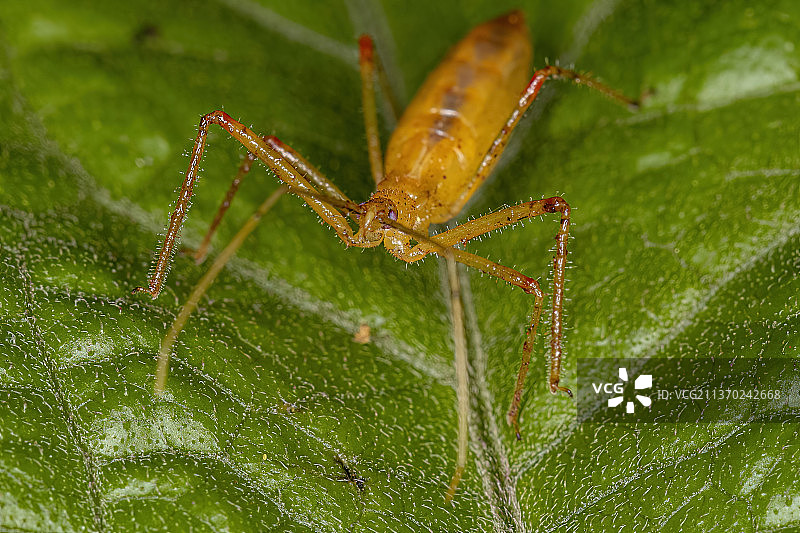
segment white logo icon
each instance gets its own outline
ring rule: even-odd
[[[652,375],[639,375],[634,382],[634,389],[636,390],[652,388]],[[608,400],[608,407],[615,407],[621,404],[624,400],[624,396],[617,396]],[[636,398],[643,406],[648,407],[653,403],[649,397],[637,394]],[[621,381],[626,382],[628,381],[628,376],[627,369],[623,367],[619,367],[619,377]],[[633,413],[635,405],[633,401],[627,401],[626,406],[626,413]]]

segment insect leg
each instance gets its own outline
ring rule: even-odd
[[[552,393],[565,392],[571,396],[571,391],[559,383],[562,363],[563,309],[566,258],[570,219],[570,208],[566,201],[559,197],[545,199],[518,204],[467,222],[426,239],[418,239],[418,244],[404,253],[405,257],[399,257],[407,261],[414,261],[429,253],[442,254],[441,248],[463,244],[476,237],[529,218],[552,213],[560,213],[560,224],[556,239],[556,252],[553,265],[554,269],[550,351],[549,388]],[[454,255],[456,260],[520,287],[535,298],[531,322],[527,329],[527,334],[513,399],[507,415],[507,422],[514,426],[519,439],[518,417],[523,387],[528,368],[536,330],[541,312],[543,295],[536,281],[512,269],[498,265],[484,258],[453,248],[448,248]]]
[[[377,75],[378,82],[385,100],[386,105],[382,108],[385,112],[388,125],[392,130],[395,125],[402,111],[400,100],[394,90],[387,74],[386,69],[370,35],[364,34],[359,38],[360,62],[367,60],[372,63],[372,67]],[[370,88],[373,84],[370,79]],[[362,78],[362,84],[366,81]]]
[[[174,343],[197,306],[199,301],[224,267],[243,243],[246,238],[255,228],[261,219],[288,190],[287,185],[282,185],[268,197],[241,228],[215,259],[212,265],[196,285],[188,299],[184,304],[162,340],[158,357],[154,389],[156,394],[161,394],[165,390],[169,366],[169,361]],[[347,201],[347,197],[331,182],[312,165],[290,147],[282,143],[276,136],[264,136],[264,141],[283,156],[298,172],[309,180],[325,196],[342,201]],[[256,157],[248,151],[247,157],[240,167],[237,177],[232,184],[204,240],[203,245],[198,251],[204,257],[210,239],[235,194],[244,175],[249,171]]]
[[[521,288],[535,298],[530,322],[526,329],[526,339],[523,345],[522,356],[512,403],[507,415],[507,422],[513,426],[517,439],[522,440],[518,420],[518,416],[524,383],[530,364],[533,345],[541,315],[544,297],[538,282],[510,268],[502,266],[482,257],[459,250],[453,249],[455,260],[489,274]],[[560,314],[556,322],[556,313],[554,305],[553,318],[553,323],[558,325],[558,335],[559,339],[557,351],[551,354],[551,364],[550,385],[551,391],[563,390],[571,394],[567,388],[558,385],[561,363],[561,356],[560,337],[561,323]]]
[[[321,195],[344,201],[349,201],[348,197],[332,182],[326,177],[313,165],[297,152],[274,136],[270,135],[264,137],[265,142],[291,164],[293,168],[311,183]]]
[[[362,35],[359,39],[359,61],[362,86],[362,101],[370,167],[376,185],[383,180],[383,165],[376,104],[374,83],[375,73],[375,61],[373,40],[367,35]]]
[[[484,183],[496,165],[509,140],[510,136],[527,110],[536,98],[543,85],[548,78],[561,78],[570,80],[577,84],[581,84],[598,91],[632,109],[638,108],[638,104],[620,93],[601,83],[588,75],[553,65],[551,65],[536,71],[528,85],[521,94],[518,103],[482,160],[475,175],[462,196],[468,199]],[[456,205],[463,205],[462,201]]]
[[[248,152],[245,158],[242,162],[227,192],[225,197],[220,205],[210,226],[201,244],[195,252],[194,257],[196,264],[200,264],[205,260],[210,246],[211,240],[227,210],[245,176],[251,170],[252,165],[256,158],[252,153]]]
[[[291,148],[283,143],[275,136],[269,135],[263,137],[264,142],[282,155],[293,167],[324,195],[343,200],[347,199],[345,195],[317,169]],[[194,254],[195,262],[200,265],[207,255],[211,240],[239,188],[244,177],[251,169],[256,156],[248,152],[228,190],[200,246]]]
[[[173,345],[202,297],[228,262],[240,247],[246,238],[256,227],[265,214],[270,210],[282,195],[288,191],[286,185],[282,185],[270,195],[253,214],[215,259],[212,265],[195,286],[162,340],[157,361],[154,390],[156,395],[162,394],[165,389],[169,368],[169,361]]]
[[[205,149],[208,127],[212,124],[218,124],[277,175],[280,180],[287,185],[292,192],[309,191],[313,196],[303,196],[304,201],[327,223],[334,229],[339,237],[348,245],[363,247],[375,246],[381,242],[364,242],[356,239],[351,227],[339,208],[326,201],[323,195],[319,195],[309,179],[300,174],[291,161],[262,138],[224,112],[214,111],[201,118],[185,179],[169,221],[163,243],[157,255],[146,287],[137,287],[133,292],[147,292],[155,299],[163,287],[179,236],[181,227],[186,217],[197,179],[200,162]],[[359,206],[345,198],[332,198],[339,204],[350,206],[357,210]]]
[[[455,362],[457,381],[458,422],[458,450],[456,468],[445,497],[446,502],[451,502],[466,468],[469,440],[469,377],[467,355],[467,350],[461,294],[461,289],[455,257],[446,253],[447,274],[450,290],[451,308],[454,342]]]

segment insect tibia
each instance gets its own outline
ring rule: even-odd
[[[145,292],[149,294],[155,299],[156,297],[150,288],[146,288],[139,286],[140,287],[135,287],[131,292],[131,294],[136,294],[140,292]]]
[[[174,258],[174,244],[173,246],[168,233],[163,243],[158,246],[155,253],[154,258],[148,273],[148,283],[147,287],[140,286],[133,289],[131,294],[136,294],[142,292],[148,293],[155,300],[160,293],[171,268]],[[174,239],[179,239],[179,235],[175,235]]]

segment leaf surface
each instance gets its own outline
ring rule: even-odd
[[[522,414],[523,442],[516,442],[505,422],[531,300],[520,291],[465,270],[472,378],[471,460],[453,507],[442,501],[456,459],[456,416],[450,318],[441,267],[434,258],[408,267],[379,250],[347,250],[297,198],[282,199],[207,295],[176,346],[166,399],[152,397],[154,358],[161,337],[204,268],[178,256],[163,295],[155,302],[129,292],[144,281],[200,115],[219,108],[294,147],[360,202],[371,190],[360,109],[356,38],[363,31],[374,35],[394,87],[406,101],[444,54],[470,27],[521,4],[498,2],[319,2],[109,3],[32,1],[0,4],[0,123],[0,296],[3,358],[0,362],[0,528],[23,531],[192,530],[398,531],[407,530],[729,531],[788,530],[800,524],[798,426],[743,424],[586,427],[576,424],[574,403],[546,392],[545,335],[539,336]],[[800,253],[798,10],[797,4],[609,2],[555,4],[522,1],[533,35],[537,66],[560,57],[632,96],[644,95],[644,108],[635,115],[584,89],[554,83],[521,126],[499,170],[460,219],[539,196],[563,195],[574,208],[567,304],[565,383],[575,383],[577,357],[797,357]],[[543,218],[468,245],[470,250],[538,277],[548,291],[555,221]],[[219,130],[212,130],[202,179],[183,236],[189,246],[198,244],[244,151]],[[248,178],[214,244],[221,248],[277,182],[261,168]],[[361,322],[372,327],[372,342],[364,346],[351,341]]]

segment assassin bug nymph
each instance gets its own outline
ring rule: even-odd
[[[436,235],[429,235],[429,225],[453,219],[490,175],[516,126],[548,78],[562,78],[588,86],[632,108],[637,104],[592,78],[569,69],[551,65],[538,70],[529,78],[532,49],[523,14],[515,10],[476,27],[452,49],[443,62],[430,74],[401,117],[389,141],[384,159],[381,155],[374,87],[376,59],[371,38],[363,35],[359,42],[365,122],[371,171],[377,188],[368,200],[360,204],[348,199],[332,182],[297,153],[274,136],[259,136],[223,111],[215,111],[202,117],[185,179],[146,288],[135,289],[157,297],[163,286],[195,186],[209,126],[216,123],[248,150],[248,158],[211,227],[199,255],[203,255],[211,235],[237,189],[238,182],[254,159],[260,159],[281,181],[288,191],[300,197],[330,226],[347,246],[369,248],[383,244],[391,255],[410,263],[432,253],[469,266],[521,288],[534,299],[513,396],[507,414],[507,422],[514,427],[517,438],[521,438],[518,419],[524,383],[545,298],[536,279],[456,247],[492,231],[541,215],[556,215],[559,222],[554,256],[549,371],[549,391],[571,393],[561,382],[564,289],[571,206],[559,196],[517,204],[469,221]],[[165,388],[166,363],[157,377],[157,390]],[[355,219],[359,227],[355,230],[347,218]]]

